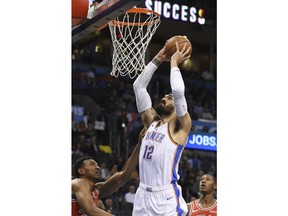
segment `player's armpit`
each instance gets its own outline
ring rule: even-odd
[[[189,113],[188,112],[183,116],[177,116],[177,118],[179,121],[181,125],[182,130],[183,130],[188,134],[189,134],[192,127],[192,121]]]

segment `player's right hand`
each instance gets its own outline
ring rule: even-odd
[[[165,61],[170,61],[170,57],[172,56],[167,55],[165,51],[166,49],[165,45],[158,53],[157,55],[157,59],[162,62]]]

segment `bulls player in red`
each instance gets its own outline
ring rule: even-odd
[[[116,173],[112,176],[105,182],[100,182],[96,183],[100,176],[100,168],[97,163],[93,158],[94,157],[86,156],[78,159],[75,163],[73,169],[74,177],[75,177],[72,181],[72,216],[110,216],[112,215],[97,207],[98,203],[98,199],[102,198],[109,195],[120,188],[123,184],[129,180],[132,173],[135,169],[138,162],[138,156],[142,138],[145,132],[146,131],[142,130],[139,136],[138,142],[132,154],[121,171]]]
[[[200,198],[190,202],[191,203],[187,204],[188,210],[188,216],[217,216],[217,201],[215,198],[214,194],[217,188],[217,186],[216,177],[212,175],[208,174],[204,174],[201,178],[199,184],[200,193]]]

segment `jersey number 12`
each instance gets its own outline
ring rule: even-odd
[[[152,154],[154,150],[154,148],[155,147],[151,146],[146,145],[145,147],[144,156],[143,154],[143,159],[149,159],[149,161],[152,157]]]

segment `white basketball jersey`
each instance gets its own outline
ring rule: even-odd
[[[184,146],[178,144],[173,141],[169,133],[168,127],[170,123],[166,123],[156,128],[158,122],[154,121],[150,126],[147,131],[142,141],[139,156],[139,171],[140,181],[144,184],[148,186],[155,187],[165,186],[178,181],[179,177],[178,172],[178,166],[179,162]]]

